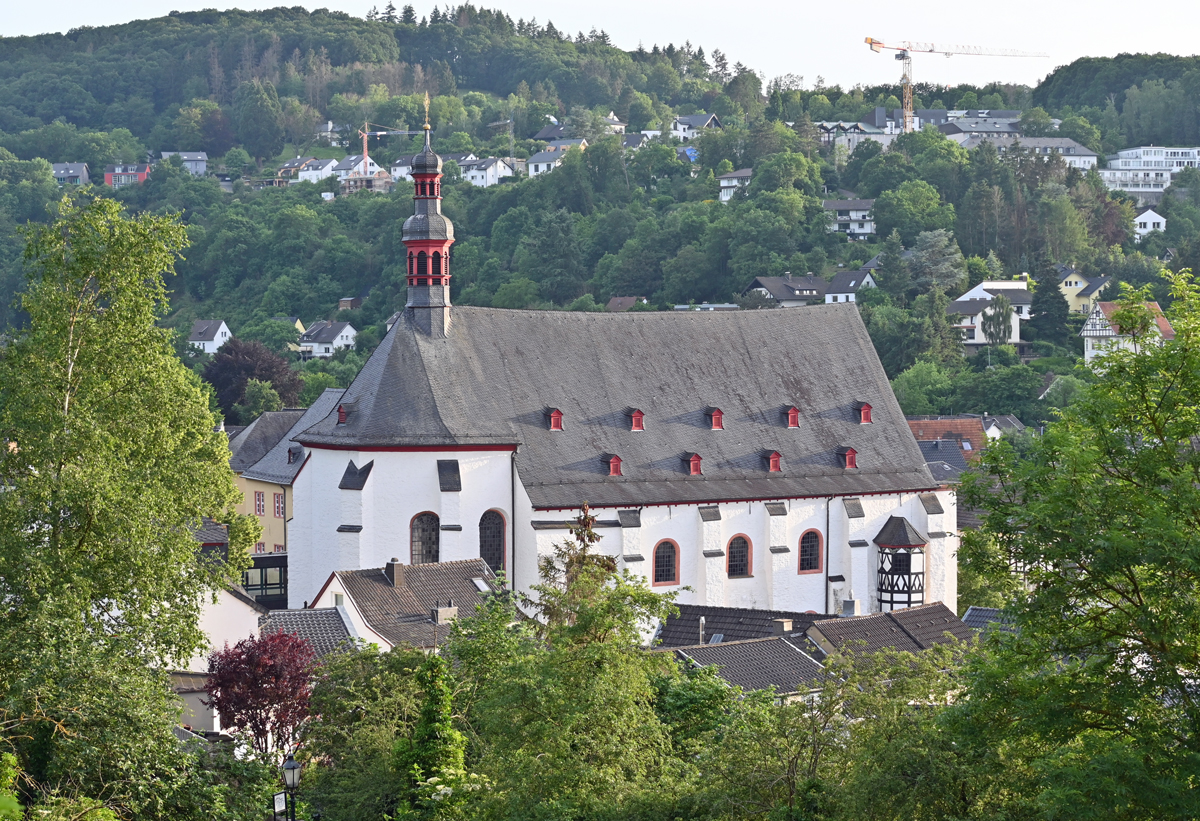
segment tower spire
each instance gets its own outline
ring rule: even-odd
[[[453,224],[440,212],[441,198],[442,160],[431,148],[431,128],[428,122],[428,93],[426,93],[426,107],[425,140],[423,150],[413,157],[411,165],[414,184],[415,213],[404,222],[402,236],[407,256],[407,295],[406,311],[415,328],[432,337],[443,338],[449,333],[451,307],[450,296],[450,247],[454,241]]]

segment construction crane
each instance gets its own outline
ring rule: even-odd
[[[939,46],[932,43],[922,43],[906,41],[900,41],[891,45],[867,36],[865,41],[873,51],[878,53],[885,49],[896,51],[895,59],[903,63],[901,83],[903,98],[903,133],[910,133],[913,128],[912,52],[942,54],[948,58],[955,55],[997,56],[1006,57],[1049,57],[1042,53],[1030,53],[1007,49],[995,49],[973,46],[947,45]]]
[[[367,163],[368,153],[368,138],[373,136],[408,135],[416,135],[423,134],[430,129],[429,116],[430,98],[427,91],[424,99],[425,113],[425,123],[422,130],[413,131],[409,130],[386,130],[386,126],[364,122],[363,128],[357,132],[363,141],[363,149],[362,153],[364,173],[368,167]],[[373,131],[369,130],[372,125],[385,130],[379,130]]]

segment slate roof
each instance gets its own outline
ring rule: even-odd
[[[826,651],[854,648],[857,652],[873,652],[884,649],[915,652],[952,641],[944,635],[949,632],[956,640],[969,640],[974,634],[944,603],[937,602],[916,607],[868,615],[816,621],[809,631],[809,636]]]
[[[876,545],[894,547],[916,547],[928,544],[928,537],[920,533],[905,517],[891,515],[874,539]]]
[[[1097,157],[1097,153],[1070,138],[1062,137],[1026,137],[1009,132],[1002,131],[998,133],[987,132],[973,133],[961,144],[964,149],[971,150],[985,142],[992,142],[1000,151],[1017,143],[1025,149],[1047,149],[1055,150],[1067,156]]]
[[[430,618],[431,610],[452,600],[462,616],[470,616],[483,599],[480,591],[472,580],[479,578],[493,585],[495,576],[483,559],[474,559],[416,565],[395,565],[396,584],[392,585],[382,568],[335,572],[336,576],[361,616],[371,628],[393,645],[407,644],[417,647],[432,647],[435,635],[438,644],[445,640],[450,628],[448,624],[435,625]]]
[[[1003,295],[1008,298],[1013,305],[1032,305],[1032,294],[1028,289],[1022,288],[985,288],[984,290],[993,296]]]
[[[862,288],[867,272],[860,271],[839,271],[828,284],[825,294],[844,294],[855,293]]]
[[[264,412],[230,443],[231,453],[230,466],[233,471],[240,474],[254,466],[286,437],[305,412],[298,409]]]
[[[194,533],[194,539],[202,545],[228,545],[228,527],[208,517],[203,517],[201,525]]]
[[[1078,292],[1078,297],[1091,296],[1097,293],[1109,284],[1112,280],[1112,276],[1100,276],[1088,280],[1088,284]]]
[[[701,114],[687,115],[681,115],[674,118],[679,123],[690,126],[695,129],[711,127],[721,128],[719,120],[715,114]]]
[[[334,171],[348,171],[352,170],[363,161],[363,155],[354,154],[346,156],[334,166]]]
[[[1000,629],[1011,631],[1013,629],[1011,619],[999,608],[993,608],[970,606],[962,618],[964,624],[973,630],[980,631],[992,628],[994,626]]]
[[[924,441],[918,440],[918,444],[934,478],[942,482],[952,482],[957,481],[962,472],[966,471],[969,467],[959,444],[949,440],[940,440]]]
[[[259,619],[259,633],[263,636],[281,632],[297,636],[309,643],[318,658],[322,657],[338,649],[351,644],[355,636],[348,618],[336,608],[320,608],[318,609],[276,610]]]
[[[612,312],[622,312],[628,310],[633,307],[644,299],[643,297],[633,296],[613,296],[606,305],[606,310]]]
[[[809,613],[689,604],[677,604],[678,614],[669,616],[662,624],[656,637],[656,648],[670,648],[696,645],[699,641],[699,620],[702,615],[705,619],[704,644],[708,644],[714,636],[721,634],[723,642],[771,637],[776,635],[775,619],[791,619],[793,623],[791,634],[803,634],[814,621],[826,616]]]
[[[196,320],[193,324],[188,341],[191,342],[206,342],[215,341],[217,332],[218,333],[223,322],[222,320]]]
[[[72,176],[82,176],[87,174],[89,170],[87,163],[71,163],[52,163],[52,173],[56,178]]]
[[[291,485],[305,461],[307,454],[302,445],[292,441],[292,437],[336,409],[336,405],[343,392],[341,388],[328,388],[316,399],[308,409],[302,412],[287,432],[258,460],[242,471],[243,478],[258,480],[283,485]],[[293,457],[289,464],[289,451]],[[290,414],[296,411],[285,411]]]
[[[750,179],[753,175],[753,170],[749,168],[741,169],[717,176],[716,179],[721,180],[729,179],[731,180]]]
[[[559,139],[566,133],[566,129],[564,125],[554,124],[552,123],[545,126],[534,135],[533,139],[546,141]]]
[[[519,445],[516,466],[535,508],[573,508],[585,499],[597,506],[613,506],[925,490],[935,486],[903,417],[856,308],[852,304],[817,305],[802,311],[546,312],[455,306],[447,338],[429,337],[414,326],[410,310],[392,328],[342,398],[355,406],[343,426],[331,414],[296,437],[299,442],[350,447],[432,445]],[[630,435],[624,409],[633,406],[646,413],[646,431]],[[679,455],[692,450],[702,455],[705,475],[689,476]],[[782,453],[783,471],[768,473],[760,455],[765,447]],[[548,432],[543,408],[562,409],[565,431]],[[789,404],[801,409],[802,426],[789,430],[778,409]],[[843,469],[836,450],[851,445],[858,452],[858,469]],[[610,477],[601,457],[608,452],[622,457],[624,476]],[[724,410],[724,430],[712,431],[704,412],[709,405]],[[869,400],[875,423],[859,425],[852,404]],[[655,367],[629,367],[650,357]]]
[[[825,210],[869,210],[874,206],[875,199],[838,199],[836,200],[822,200],[822,208]]]
[[[308,162],[317,158],[309,156],[311,157],[297,157],[287,161],[279,167],[279,171],[292,170],[298,170],[304,166]]]
[[[558,163],[562,161],[565,155],[562,151],[543,151],[535,154],[528,158],[527,164],[554,163]]]
[[[727,643],[676,648],[672,651],[680,661],[693,664],[698,667],[717,666],[721,677],[729,683],[745,690],[764,690],[773,688],[778,695],[812,691],[820,681],[824,667],[802,650],[799,642],[782,637],[771,637]]]
[[[627,148],[635,149],[641,147],[650,139],[647,135],[640,133],[627,133],[622,136],[622,147]]]
[[[335,342],[338,337],[346,328],[351,327],[349,322],[332,322],[321,320],[313,324],[299,338],[299,342],[304,343],[319,344]]]
[[[810,274],[803,277],[794,276],[790,277],[757,277],[743,290],[743,294],[758,288],[766,289],[771,296],[778,300],[817,299],[823,298],[828,288],[828,281]]]
[[[981,420],[985,428],[991,425],[993,425],[1003,431],[1007,431],[1011,430],[1020,431],[1024,430],[1026,426],[1014,415],[1010,414],[1003,414],[999,415],[984,415]]]
[[[969,134],[982,133],[1004,133],[1019,134],[1019,120],[1015,118],[966,118],[956,119],[936,126],[942,133],[947,134],[965,133]]]

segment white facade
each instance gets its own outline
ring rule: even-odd
[[[1166,221],[1164,217],[1151,209],[1148,209],[1137,215],[1134,221],[1134,230],[1139,240],[1145,237],[1149,234],[1155,231],[1165,231],[1166,227]]]
[[[842,280],[840,276],[833,281],[826,293],[824,302],[828,304],[840,302],[856,302],[856,294],[859,289],[866,288],[876,288],[877,284],[869,271],[858,271],[850,278],[845,288],[838,288]]]
[[[199,628],[207,638],[207,647],[191,659],[183,669],[195,672],[205,672],[208,668],[208,656],[214,651],[222,649],[227,645],[231,646],[244,639],[258,637],[258,618],[265,612],[265,608],[255,604],[247,597],[223,589],[218,591],[214,602],[210,593],[205,592],[199,619]]]
[[[752,169],[742,169],[722,175],[717,178],[720,187],[718,199],[722,202],[727,202],[731,200],[737,190],[748,186],[752,177]]]
[[[527,168],[528,176],[535,177],[553,170],[560,165],[564,156],[564,152],[550,151],[546,151],[533,155],[527,162]]]
[[[774,516],[766,501],[719,502],[720,519],[700,515],[700,504],[642,506],[639,526],[621,527],[616,508],[592,509],[598,518],[599,552],[619,558],[618,566],[645,577],[653,576],[655,546],[668,539],[680,549],[675,584],[652,585],[654,590],[678,591],[684,603],[836,613],[843,599],[857,598],[872,612],[879,610],[878,583],[879,551],[872,541],[891,516],[903,516],[926,536],[924,602],[942,601],[956,609],[956,503],[952,491],[935,492],[943,513],[929,513],[916,492],[861,496],[862,518],[851,518],[842,497],[773,500]],[[316,448],[293,486],[296,513],[289,536],[289,607],[300,607],[314,599],[333,571],[381,567],[392,557],[411,562],[410,527],[414,517],[427,511],[439,515],[440,527],[439,561],[476,558],[480,555],[479,522],[485,511],[498,511],[505,519],[505,569],[511,584],[525,593],[538,581],[536,560],[570,537],[565,524],[577,515],[577,510],[534,510],[514,466],[512,450],[351,451]],[[729,542],[740,535],[750,543],[751,566],[749,576],[730,578],[726,566]],[[811,529],[822,539],[821,567],[816,571],[799,572],[799,541]],[[440,491],[437,461],[458,460],[462,491]],[[350,460],[358,467],[374,463],[362,490],[342,490],[338,486]],[[317,606],[333,606],[335,590],[329,588]],[[367,635],[369,630],[359,617],[354,624]]]
[[[499,183],[502,178],[514,176],[514,171],[511,165],[504,160],[495,158],[484,158],[486,159],[467,162],[460,166],[463,179],[475,186],[485,188]]]
[[[314,183],[335,175],[334,169],[337,164],[336,160],[330,159],[312,161],[299,171],[297,175],[298,181],[304,181]]]
[[[1121,190],[1136,194],[1161,193],[1170,185],[1174,175],[1181,169],[1200,165],[1200,148],[1147,146],[1126,149],[1108,157],[1108,167],[1099,170],[1100,176],[1110,190]]]
[[[352,155],[336,165],[334,170],[340,180],[344,180],[352,175],[360,177],[373,177],[382,170],[375,161],[368,156]]]
[[[224,321],[220,321],[220,324],[210,340],[206,338],[202,339],[190,338],[189,345],[198,348],[205,354],[215,354],[220,347],[233,336]]]
[[[872,213],[873,200],[861,201],[850,200],[840,201],[829,200],[823,202],[823,208],[833,216],[827,228],[829,232],[846,234],[852,239],[863,239],[875,235],[876,231]]]
[[[338,350],[355,347],[357,332],[353,326],[347,323],[332,323],[332,325],[344,325],[333,334],[328,333],[326,329],[331,323],[323,322],[313,324],[299,339],[299,346],[302,358],[329,358]]]

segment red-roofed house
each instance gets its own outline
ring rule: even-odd
[[[1137,344],[1131,336],[1123,334],[1113,320],[1113,316],[1120,307],[1116,302],[1098,302],[1080,332],[1085,341],[1085,363],[1090,364],[1096,357],[1114,350],[1137,350]],[[1155,320],[1146,336],[1140,344],[1160,344],[1174,339],[1175,332],[1157,302],[1149,302],[1144,305],[1153,313]]]
[[[917,441],[934,441],[955,442],[966,460],[974,460],[987,445],[988,439],[981,416],[970,414],[948,416],[906,416],[906,420]]]

